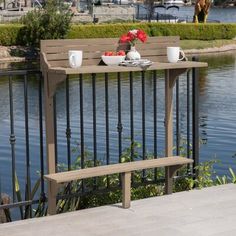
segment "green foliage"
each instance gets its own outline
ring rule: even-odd
[[[74,197],[67,199],[59,200],[57,207],[57,211],[58,213],[98,206],[117,203],[121,202],[122,196],[121,190],[119,187],[120,179],[119,174],[113,174],[115,175],[97,177],[95,178],[85,179],[83,182],[83,187],[89,193],[78,197]],[[163,194],[163,186],[158,186],[155,184],[150,184],[142,185],[142,171],[136,171],[133,175],[133,181],[140,186],[131,189],[131,199],[139,199],[147,197],[155,196]],[[133,159],[140,159],[139,151],[141,144],[137,142],[133,142],[130,146],[124,149],[121,156],[121,162],[129,162]],[[82,188],[82,181],[74,181],[70,183],[65,187],[61,189],[60,195],[78,193]],[[92,155],[88,152],[85,152],[85,168],[88,168],[94,166],[94,163],[92,159]],[[146,170],[145,174],[146,176],[146,180],[151,180],[154,178],[154,174],[153,170]],[[74,162],[73,169],[76,169],[80,168],[81,158],[79,155]],[[163,177],[164,173],[163,169],[156,172],[157,178]],[[94,191],[94,183],[96,183],[97,189],[102,191]],[[96,164],[98,166],[102,164],[99,160]],[[72,151],[78,151],[78,148],[76,148]],[[108,187],[107,191],[103,191]]]
[[[0,45],[21,45],[24,43],[31,46],[39,46],[40,39],[48,39],[67,38],[71,39],[82,38],[118,38],[129,30],[136,28],[139,28],[143,30],[150,36],[175,36],[179,35],[181,39],[192,40],[204,40],[227,39],[233,39],[236,35],[236,24],[194,24],[190,23],[184,24],[150,23],[127,23],[87,25],[77,24],[70,25],[71,17],[71,13],[63,7],[57,9],[54,5],[50,7],[50,3],[56,0],[50,0],[45,10],[35,10],[27,14],[22,21],[25,25],[25,28],[21,25],[7,24],[9,25],[0,25]]]
[[[15,45],[22,45],[23,43],[23,41],[21,35],[21,30],[24,28],[23,25],[17,24],[0,24],[0,45],[8,46]]]
[[[221,24],[217,23],[213,24],[214,23],[208,24],[196,24],[192,23],[184,24],[176,24],[152,23],[151,25],[150,23],[151,35],[154,36],[170,36],[179,35],[181,39],[186,39],[205,40],[226,39],[231,39],[235,37],[236,35],[236,24]]]
[[[123,24],[112,24],[90,25],[72,25],[67,37],[72,39],[75,38],[108,38],[119,37],[126,32],[131,29],[138,28],[142,29],[150,36],[180,36],[181,39],[192,39],[203,40],[226,39],[233,39],[236,35],[236,24],[195,24],[191,23],[183,24],[178,24],[156,23],[125,23]]]
[[[229,168],[229,171],[230,175],[216,176],[217,184],[221,185],[224,184],[232,183],[236,184],[236,175],[232,168]]]
[[[71,39],[80,38],[112,38],[119,37],[123,34],[128,32],[129,30],[137,28],[144,30],[146,33],[150,35],[150,30],[148,24],[138,23],[126,23],[120,24],[122,23],[118,23],[116,24],[109,24],[89,25],[79,25],[73,24],[70,29],[68,33],[67,38]]]
[[[214,174],[215,174],[213,166],[213,165],[218,162],[215,160],[211,160],[209,161],[203,162],[198,165],[200,166],[195,167],[197,174],[197,176],[195,180],[195,186],[198,188],[208,187],[213,186],[214,182]]]
[[[24,31],[24,40],[28,46],[37,46],[38,48],[41,39],[54,39],[65,38],[65,36],[68,32],[72,16],[68,9],[62,4],[58,5],[58,0],[50,0],[46,2],[45,9],[36,9],[27,13],[27,15],[22,18],[22,22],[25,26]]]

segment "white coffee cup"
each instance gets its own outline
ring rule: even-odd
[[[70,67],[74,68],[78,68],[81,67],[82,63],[83,52],[80,50],[71,50],[68,52],[69,56],[69,63]]]
[[[175,63],[184,59],[185,57],[184,53],[181,49],[180,51],[180,47],[167,47],[167,56],[168,62],[173,63]],[[180,59],[180,55],[181,53],[182,57]]]

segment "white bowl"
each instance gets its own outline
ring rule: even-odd
[[[123,62],[124,61],[126,56],[107,56],[103,55],[102,58],[102,59],[105,64],[110,66],[119,65],[119,63]]]

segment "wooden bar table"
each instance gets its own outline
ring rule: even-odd
[[[57,86],[67,78],[67,76],[73,75],[86,74],[97,74],[129,72],[134,72],[143,71],[143,69],[139,67],[111,66],[90,65],[92,66],[83,66],[78,69],[75,69],[63,67],[56,67],[48,68],[47,72],[44,74],[45,82],[46,121],[47,148],[48,152],[48,165],[49,173],[55,173],[55,147],[54,132],[53,101],[53,97],[55,93]],[[173,89],[175,85],[176,78],[183,73],[190,69],[196,68],[207,67],[207,63],[203,62],[189,61],[182,61],[184,62],[170,63],[166,63],[156,62],[146,69],[148,71],[165,71],[165,135],[165,156],[173,156],[173,147]]]
[[[66,67],[50,67],[46,64],[41,64],[44,77],[45,99],[45,109],[46,131],[47,158],[48,174],[56,173],[55,156],[55,139],[54,108],[53,97],[59,84],[67,79],[71,75],[92,74],[98,74],[130,72],[136,72],[143,71],[143,69],[139,67],[111,66],[107,66],[93,65],[83,66],[78,69],[74,69]],[[165,71],[165,156],[169,157],[173,156],[173,89],[175,85],[176,78],[183,73],[190,69],[195,69],[203,67],[207,67],[207,63],[192,61],[182,61],[184,62],[172,63],[167,63],[155,62],[144,71]],[[51,181],[47,183],[50,184],[48,193],[51,208],[56,210],[56,201],[50,200],[57,192],[57,191]],[[173,173],[169,173],[169,168],[167,168],[165,173],[166,177],[166,182],[165,184],[166,192],[172,192],[172,184],[169,177],[173,175]]]

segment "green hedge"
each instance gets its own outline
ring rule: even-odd
[[[179,35],[181,39],[192,39],[203,40],[226,39],[233,39],[236,35],[236,24],[221,24],[217,23],[213,24],[195,24],[191,23],[185,24],[177,24],[155,23],[139,23],[135,24],[115,24],[93,25],[72,25],[67,38],[75,39],[73,38],[107,38],[118,37],[125,33],[130,29],[139,28],[144,30],[150,36],[172,36]]]
[[[0,24],[0,45],[6,46],[17,45],[22,45],[24,44],[22,34],[22,29],[24,28],[22,25],[18,24]]]
[[[179,35],[181,39],[213,40],[216,39],[233,39],[236,35],[236,24],[218,24],[220,23],[212,24],[194,24],[190,23],[186,24],[176,24],[154,23],[119,23],[115,24],[109,24],[87,25],[71,25],[67,38],[71,39],[78,38],[106,38],[119,37],[126,32],[131,29],[138,28],[143,29],[150,36],[164,36]],[[24,29],[23,25],[10,24],[2,25],[0,24],[0,45],[8,46],[11,45],[23,45],[27,43],[23,41]]]

